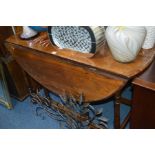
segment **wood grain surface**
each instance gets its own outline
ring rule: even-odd
[[[153,62],[147,70],[142,74],[136,78],[135,79],[133,82],[133,84],[138,85],[142,87],[147,88],[151,90],[155,91],[155,59]]]
[[[75,95],[83,93],[85,97],[85,102],[91,101],[95,101],[107,98],[113,95],[117,90],[122,88],[125,84],[126,82],[127,81],[122,79],[105,74],[106,75],[102,75],[102,73],[98,73],[95,71],[88,68],[85,68],[74,64],[49,54],[43,53],[39,53],[38,51],[27,48],[13,44],[7,44],[8,50],[9,48],[17,61],[26,72],[31,75],[31,76],[45,87],[51,91],[57,94],[61,94],[63,95],[65,93]]]
[[[155,48],[148,50],[141,50],[141,51],[135,61],[130,63],[124,63],[126,64],[120,63],[114,60],[109,50],[109,49],[104,50],[104,53],[106,54],[99,54],[92,58],[93,54],[84,54],[82,53],[69,50],[63,50],[52,46],[52,44],[48,44],[50,45],[46,47],[34,42],[34,40],[25,41],[20,39],[18,36],[12,36],[6,40],[8,42],[16,44],[33,49],[38,50],[38,52],[52,54],[50,55],[55,55],[62,58],[66,59],[70,61],[74,61],[76,63],[81,63],[79,64],[90,66],[94,68],[109,72],[112,74],[114,74],[130,79],[128,78],[132,78],[143,71],[150,65],[152,61],[155,56]],[[47,34],[44,33],[39,36],[40,38],[45,37],[47,37]]]

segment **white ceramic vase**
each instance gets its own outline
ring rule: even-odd
[[[139,26],[111,26],[107,27],[105,35],[106,35],[106,39],[109,47],[114,58],[116,60],[120,62],[126,63],[129,62],[134,61],[139,52],[142,47],[146,35],[146,31],[145,27]]]
[[[147,31],[147,35],[146,35],[144,43],[142,48],[145,49],[150,49],[154,47],[155,41],[155,26],[147,26],[145,27]]]

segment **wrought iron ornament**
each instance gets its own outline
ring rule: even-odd
[[[46,96],[41,95],[41,94],[37,89],[37,92],[32,92],[30,93],[32,98],[31,101],[33,104],[37,104],[39,105],[36,109],[36,114],[41,117],[44,118],[44,114],[47,113],[51,118],[56,120],[60,122],[61,126],[61,127],[65,128],[76,129],[98,128],[107,128],[107,122],[108,120],[104,117],[102,115],[102,109],[96,109],[91,105],[88,103],[83,103],[83,95],[80,95],[79,100],[75,99],[75,97],[71,96],[63,95],[65,96],[60,96],[60,102],[57,102],[52,99],[49,94],[46,93]]]

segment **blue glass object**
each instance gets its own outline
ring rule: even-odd
[[[38,32],[48,31],[47,30],[49,29],[41,26],[29,26],[30,28]]]

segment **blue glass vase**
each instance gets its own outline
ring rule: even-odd
[[[48,30],[49,29],[41,26],[29,26],[30,28],[38,32],[43,32]]]

